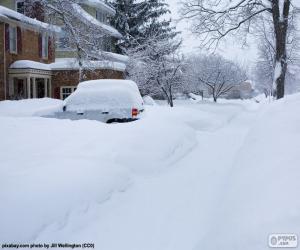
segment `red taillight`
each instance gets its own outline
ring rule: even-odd
[[[139,110],[135,108],[132,108],[132,117],[135,117],[139,114]]]

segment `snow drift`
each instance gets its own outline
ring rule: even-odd
[[[84,120],[80,121],[60,120],[29,116],[41,112],[41,105],[47,111],[48,105],[61,104],[53,100],[44,99],[0,103],[0,118],[2,142],[0,146],[1,163],[0,174],[2,180],[0,184],[0,198],[1,202],[0,213],[0,242],[33,242],[40,233],[46,230],[56,231],[68,224],[72,216],[76,217],[85,211],[100,204],[110,198],[112,194],[122,191],[135,181],[136,175],[143,176],[152,176],[171,167],[171,163],[182,157],[195,145],[194,132],[182,122],[172,126],[166,118],[158,121],[155,117],[149,115],[139,121],[126,124],[109,125],[94,121]]]

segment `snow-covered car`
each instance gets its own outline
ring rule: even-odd
[[[144,103],[136,83],[128,80],[92,80],[90,81],[80,82],[75,92],[65,99],[63,108],[63,112],[58,113],[59,118],[65,118],[73,120],[84,119],[96,120],[108,123],[119,122],[128,122],[136,120],[140,118],[140,114],[144,111]]]

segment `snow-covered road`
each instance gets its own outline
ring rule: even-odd
[[[34,215],[27,211],[26,215],[38,226],[30,228],[31,232],[19,231],[19,237],[12,233],[14,229],[0,226],[0,232],[8,232],[3,240],[17,241],[21,239],[37,242],[94,243],[97,249],[114,250],[189,250],[212,249],[267,249],[267,236],[275,231],[297,233],[300,228],[300,202],[291,198],[300,194],[297,190],[300,170],[296,167],[299,161],[300,143],[300,131],[294,123],[299,122],[299,117],[292,116],[300,102],[299,95],[279,103],[273,104],[258,104],[253,101],[193,104],[184,101],[172,110],[166,107],[157,106],[148,108],[147,117],[143,118],[151,125],[143,123],[97,128],[96,124],[59,123],[65,134],[68,128],[77,133],[75,140],[85,138],[85,143],[80,142],[78,148],[81,152],[75,161],[86,159],[85,163],[91,173],[79,172],[80,166],[71,161],[71,166],[76,166],[78,182],[73,182],[71,186],[53,180],[53,185],[59,185],[59,189],[53,191],[45,190],[57,203],[67,199],[73,202],[58,203],[59,212],[40,203],[38,210],[35,206],[32,211],[45,209],[41,216],[52,217],[35,221]],[[273,144],[271,135],[280,129],[284,130],[281,141],[288,140],[294,148],[284,148],[281,157],[275,155],[270,159],[273,149],[265,150]],[[116,136],[103,152],[99,153],[100,146],[93,141],[94,137],[105,140],[105,134],[109,134],[111,129]],[[103,161],[102,165],[111,164],[109,172],[105,167],[99,173],[89,161]],[[274,188],[283,201],[290,201],[274,209],[274,205],[279,203],[272,196]],[[6,194],[18,197],[18,192],[9,191],[0,193],[2,200],[10,201]],[[14,166],[14,173],[2,169],[2,173],[8,176],[20,174],[19,167]],[[289,161],[289,166],[285,166],[288,172],[281,171],[275,163]],[[48,119],[36,118],[17,118],[26,124],[26,119],[36,119],[41,127],[41,120],[49,124]],[[130,162],[128,159],[134,156],[132,150],[143,155]],[[80,126],[84,126],[90,130],[81,136]],[[69,143],[57,149],[61,150],[75,143],[74,139]],[[55,122],[51,121],[53,134],[57,134]],[[86,199],[74,198],[91,192]],[[54,194],[61,191],[62,195],[58,201]],[[134,144],[127,138],[126,134],[134,137]],[[6,157],[7,163],[13,164],[11,157]],[[120,141],[124,143],[123,147],[115,147]],[[34,169],[32,164],[28,164],[28,171]],[[70,179],[74,175],[69,168],[69,174]],[[48,200],[41,195],[36,198]],[[51,156],[59,153],[53,150]],[[74,156],[67,151],[67,157]],[[6,181],[6,188],[12,183]],[[88,181],[80,180],[81,175]],[[82,151],[92,147],[91,151]],[[31,203],[25,203],[30,209]],[[286,124],[283,119],[290,120]],[[9,120],[14,118],[0,118]],[[252,160],[247,159],[250,154]],[[74,184],[74,193],[71,189]],[[14,129],[18,130],[16,123]],[[28,125],[33,125],[31,120]]]
[[[97,249],[164,250],[194,249],[199,242],[206,237],[207,230],[214,221],[214,217],[220,196],[223,192],[226,178],[232,167],[235,156],[242,144],[251,124],[255,119],[257,113],[244,111],[244,107],[239,105],[211,106],[203,107],[196,107],[194,112],[207,112],[208,108],[211,115],[218,114],[212,121],[194,120],[191,116],[187,124],[196,129],[197,146],[187,155],[173,166],[172,170],[162,174],[146,178],[137,179],[133,188],[129,188],[126,192],[115,196],[109,201],[97,208],[97,217],[89,218],[89,214],[81,216],[80,220],[86,222],[83,228],[72,234],[73,226],[67,229],[64,234],[60,231],[55,234],[54,238],[58,237],[62,240],[71,235],[71,242],[80,239],[90,239],[93,243],[96,239]],[[204,122],[212,122],[209,127],[204,126]],[[45,239],[49,238],[46,232]]]

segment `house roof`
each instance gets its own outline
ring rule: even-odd
[[[23,26],[26,26],[34,29],[51,31],[52,32],[59,33],[61,30],[61,28],[57,26],[48,24],[26,16],[22,14],[7,8],[3,6],[0,6],[0,20],[5,21],[12,21],[17,23]]]
[[[100,27],[105,33],[111,36],[118,38],[122,38],[122,35],[114,28],[110,26],[99,21],[95,18],[86,12],[81,6],[77,4],[73,4],[73,8],[79,16],[80,17],[95,25]]]
[[[80,3],[88,5],[105,11],[112,15],[115,15],[116,12],[114,8],[113,8],[103,1],[101,0],[79,0],[78,3]]]
[[[46,64],[34,61],[26,60],[20,60],[16,61],[10,65],[9,69],[36,69],[49,71],[54,70],[75,70],[79,69],[79,64],[77,59],[75,58],[61,58],[56,60],[54,63]],[[126,67],[125,63],[104,60],[100,60],[98,61],[84,61],[83,64],[83,68],[90,69],[110,69],[120,71],[125,71]]]

